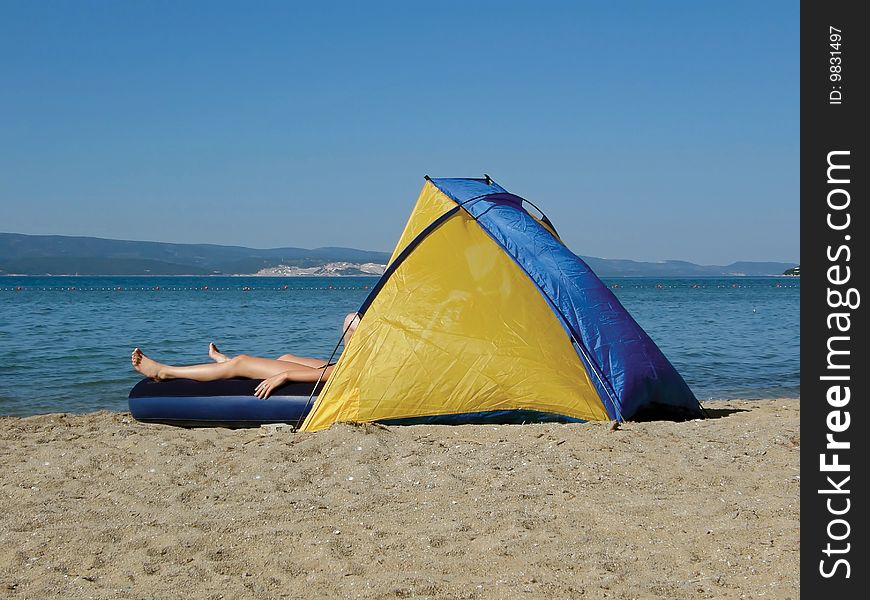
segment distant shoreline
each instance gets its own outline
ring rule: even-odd
[[[264,249],[202,244],[176,244],[62,236],[37,236],[22,234],[0,233],[0,276],[76,276],[257,276],[261,274],[285,276],[352,276],[381,275],[392,257],[391,253],[338,247],[308,249],[291,247]],[[799,261],[736,261],[726,265],[703,265],[684,260],[662,260],[646,261],[578,255],[600,277],[680,277],[777,276],[799,268]]]
[[[169,274],[165,275],[143,274],[120,275],[114,274],[91,274],[87,275],[69,274],[25,274],[3,273],[0,278],[10,277],[23,278],[86,278],[90,277],[123,278],[209,278],[232,277],[249,277],[279,279],[294,278],[332,278],[336,279],[351,278],[380,278],[382,275],[368,274],[339,275],[317,274],[270,275],[266,274],[210,274],[206,275],[188,274]],[[800,279],[799,275],[770,274],[766,275],[745,275],[730,274],[726,275],[600,275],[600,279],[682,279],[693,280],[762,278],[779,279]]]
[[[91,274],[87,275],[61,274],[46,274],[42,275],[24,274],[0,274],[0,278],[113,278],[141,278],[145,279],[168,278],[239,278],[243,277],[277,279],[298,278],[323,278],[338,279],[379,278],[379,275],[369,275],[365,274],[353,275],[269,275],[247,274],[213,274],[207,275],[185,274],[155,275],[144,275],[140,274],[122,275]]]

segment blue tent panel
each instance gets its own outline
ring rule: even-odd
[[[464,207],[533,280],[564,322],[567,331],[575,338],[580,355],[588,369],[595,371],[592,378],[613,418],[629,418],[645,405],[660,405],[681,409],[691,414],[700,412],[697,400],[683,379],[654,342],[630,315],[609,288],[596,276],[585,262],[574,254],[522,208],[521,199],[507,193],[498,185],[482,179],[431,179],[434,184]]]

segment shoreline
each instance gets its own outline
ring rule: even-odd
[[[63,277],[96,278],[197,278],[220,277],[256,277],[279,278],[297,277],[352,278],[365,277],[378,278],[382,275],[370,274],[336,275],[314,274],[279,275],[239,274],[169,274],[165,275],[149,274],[109,275],[43,274],[38,275],[28,274],[0,273],[0,278],[6,277],[27,278],[59,278]],[[785,278],[790,279],[800,279],[800,275],[773,274],[759,275],[748,275],[729,274],[725,275],[601,275],[600,279],[661,279],[665,280],[672,279],[702,280],[707,279],[764,279],[768,278],[775,279]]]
[[[258,430],[186,429],[135,422],[127,413],[104,412],[1,417],[0,584],[4,597],[83,597],[106,598],[175,597],[181,588],[190,597],[433,597],[496,598],[528,592],[531,597],[569,596],[693,598],[798,597],[800,402],[795,399],[707,401],[708,420],[629,422],[611,432],[608,423],[381,427],[340,425],[315,434]]]
[[[296,277],[305,278],[312,278],[316,277],[329,278],[370,278],[377,279],[381,275],[371,274],[335,275],[315,274],[277,275],[261,275],[256,273],[250,274],[201,274],[203,275],[189,274],[184,275],[178,274],[157,275],[149,274],[113,275],[85,275],[63,274],[44,274],[40,275],[26,274],[7,274],[0,274],[0,278],[6,277],[25,278],[216,278],[249,277],[283,279]]]

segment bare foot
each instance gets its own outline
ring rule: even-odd
[[[229,357],[219,351],[215,344],[212,341],[209,345],[208,353],[210,358],[212,358],[215,362],[220,363],[228,361]]]
[[[145,376],[156,380],[160,380],[160,370],[163,365],[149,358],[143,354],[141,350],[137,347],[132,351],[131,358],[133,368]]]

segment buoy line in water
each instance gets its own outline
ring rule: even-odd
[[[741,285],[737,284],[709,286],[701,284],[681,285],[668,285],[657,283],[654,285],[634,285],[612,284],[608,286],[612,289],[648,289],[652,288],[657,289],[683,289],[687,288],[696,289],[744,289],[768,287],[783,289],[800,287],[795,285],[791,285],[773,284],[769,286],[753,285]]]
[[[259,287],[253,286],[231,287],[214,287],[210,286],[192,287],[165,287],[161,286],[145,287],[79,287],[75,286],[65,287],[29,287],[25,286],[1,287],[0,291],[7,292],[50,292],[54,291],[73,292],[182,292],[200,291],[205,292],[232,292],[236,291],[247,292],[258,291],[353,291],[370,289],[371,285],[353,286],[320,286],[290,287],[286,285],[279,287]],[[732,284],[711,286],[696,283],[683,285],[667,285],[659,283],[652,285],[628,285],[615,283],[607,286],[612,289],[682,289],[686,288],[699,289],[743,289],[763,287],[770,287],[778,289],[795,289],[798,285],[774,283],[769,286]]]

